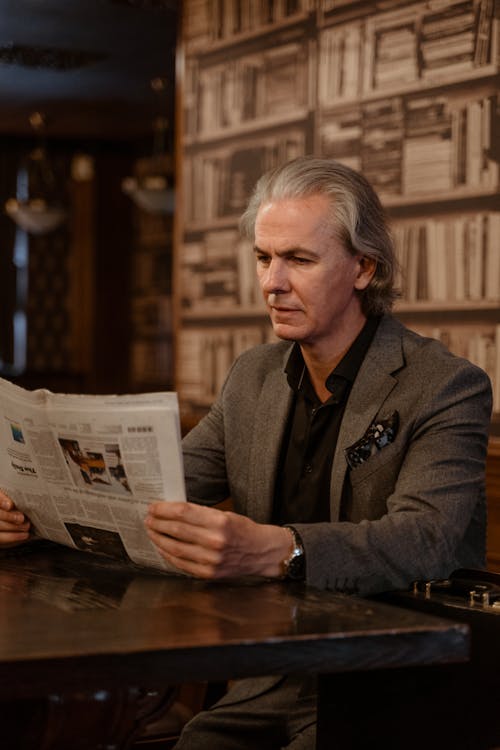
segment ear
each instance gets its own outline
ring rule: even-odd
[[[361,291],[367,288],[375,273],[377,263],[374,259],[359,255],[358,258],[358,266],[357,273],[354,284],[354,288]]]

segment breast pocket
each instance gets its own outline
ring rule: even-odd
[[[404,451],[401,445],[397,442],[385,447],[359,466],[348,471],[347,480],[348,484],[343,511],[344,519],[357,523],[363,520],[376,520],[387,513],[387,498],[393,493],[404,456]]]

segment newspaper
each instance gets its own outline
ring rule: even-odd
[[[143,522],[150,502],[159,500],[186,501],[181,446],[177,394],[172,392],[109,396],[57,394],[44,389],[29,391],[0,378],[0,487],[30,519],[35,536],[82,550],[94,552],[150,568],[173,572],[173,568],[160,555],[148,536]]]

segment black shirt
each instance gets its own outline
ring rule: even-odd
[[[281,452],[275,491],[273,521],[278,524],[330,521],[330,480],[332,463],[342,418],[350,391],[381,318],[374,317],[369,319],[347,352],[326,380],[325,385],[332,395],[322,404],[313,388],[298,343],[293,348],[285,369],[289,384],[295,395],[285,431]]]

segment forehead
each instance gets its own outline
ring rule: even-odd
[[[335,226],[332,214],[331,200],[324,195],[316,194],[310,196],[298,198],[285,198],[263,202],[259,208],[256,219],[255,228],[255,239],[257,246],[261,246],[261,242],[271,240],[280,244],[299,243],[299,240],[305,241],[309,238],[319,239],[324,238],[331,238],[335,233]]]

